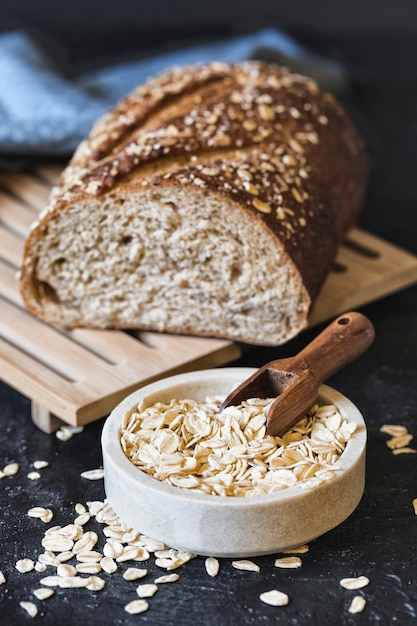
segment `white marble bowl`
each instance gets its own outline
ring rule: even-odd
[[[168,402],[172,399],[190,398],[203,402],[207,396],[226,396],[232,388],[255,371],[249,368],[220,368],[187,373],[170,377],[148,385],[131,394],[116,407],[106,421],[102,436],[102,445],[106,496],[115,511],[125,523],[144,534],[163,542],[169,547],[191,551],[197,554],[224,557],[244,557],[276,553],[308,542],[342,523],[356,508],[363,494],[365,475],[366,425],[356,406],[340,393],[325,385],[320,388],[319,404],[335,404],[344,418],[359,424],[357,429],[337,463],[339,469],[334,479],[310,490],[295,486],[267,495],[247,497],[225,497],[193,492],[159,481],[146,474],[132,464],[123,453],[119,437],[120,424],[124,413],[133,408],[143,397],[148,405],[156,401]]]

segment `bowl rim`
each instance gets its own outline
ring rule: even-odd
[[[300,498],[326,487],[328,480],[310,489],[303,489],[299,484],[266,494],[242,497],[207,494],[172,485],[154,478],[136,466],[126,457],[121,446],[119,432],[121,420],[125,412],[132,409],[141,400],[169,390],[172,387],[186,383],[207,380],[207,376],[214,378],[221,373],[228,375],[242,373],[241,380],[253,373],[257,368],[237,367],[231,367],[194,371],[170,376],[144,386],[130,394],[116,406],[106,420],[102,432],[101,440],[103,452],[111,458],[127,476],[129,480],[138,484],[141,488],[188,504],[192,502],[210,508],[219,507],[232,509],[238,509],[256,506],[268,506],[272,504]],[[360,460],[366,446],[367,432],[365,420],[356,405],[340,392],[327,385],[320,385],[318,398],[324,400],[324,404],[335,404],[345,418],[359,424],[352,438],[347,443],[344,451],[335,464],[335,475],[330,482],[334,485],[343,478],[344,472]],[[349,416],[344,415],[349,410]]]

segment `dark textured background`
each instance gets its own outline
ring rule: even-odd
[[[219,576],[213,579],[206,574],[202,557],[181,567],[179,582],[163,586],[150,603],[151,609],[143,615],[129,616],[122,607],[134,597],[135,582],[129,584],[118,574],[105,577],[108,582],[104,591],[61,590],[43,603],[37,621],[46,625],[113,624],[192,625],[281,624],[290,626],[372,624],[384,626],[416,624],[417,615],[417,519],[411,503],[417,496],[417,455],[393,455],[386,446],[387,436],[378,431],[383,423],[402,423],[417,437],[417,287],[413,287],[363,308],[376,327],[376,341],[367,354],[328,382],[356,402],[366,418],[369,434],[365,495],[356,511],[339,527],[311,543],[300,570],[280,570],[273,567],[275,556],[253,558],[261,567],[261,573],[234,571],[228,558],[222,561]],[[326,3],[291,2],[291,6],[265,2],[241,2],[233,11],[229,3],[118,2],[118,14],[114,2],[71,2],[72,10],[63,14],[61,3],[38,3],[1,0],[0,24],[16,23],[34,26],[68,68],[99,63],[115,55],[119,57],[220,37],[265,25],[286,26],[312,49],[342,62],[348,70],[352,84],[344,99],[368,141],[372,165],[372,180],[361,226],[417,254],[417,43],[413,2],[354,3]],[[102,483],[82,480],[79,472],[101,465],[99,438],[103,421],[95,422],[66,443],[42,433],[30,421],[30,401],[5,385],[0,386],[0,466],[15,460],[22,466],[18,475],[0,480],[0,566],[8,580],[0,589],[0,624],[15,626],[31,621],[17,603],[29,598],[41,575],[36,573],[19,574],[13,565],[18,558],[38,556],[44,525],[25,516],[32,505],[50,506],[55,512],[54,523],[70,523],[75,502],[104,498]],[[256,366],[271,358],[291,354],[303,347],[318,331],[314,328],[278,350],[254,349],[239,362]],[[359,592],[367,598],[367,607],[361,615],[350,616],[347,609],[354,592],[339,587],[341,577],[367,575],[372,583]],[[286,607],[269,607],[259,601],[259,593],[275,587],[288,593],[291,603]],[[36,458],[50,461],[39,481],[30,481],[26,476]],[[151,559],[149,579],[161,573]]]

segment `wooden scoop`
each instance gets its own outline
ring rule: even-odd
[[[349,312],[339,317],[333,322],[296,356],[272,361],[266,364],[229,394],[220,407],[220,412],[228,406],[240,404],[244,400],[251,398],[268,398],[278,396],[269,409],[266,422],[267,433],[274,436],[280,436],[301,419],[317,400],[319,386],[329,377],[364,353],[374,340],[374,328],[368,318],[358,312]]]

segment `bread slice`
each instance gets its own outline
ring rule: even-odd
[[[331,267],[340,241],[356,220],[365,196],[368,168],[364,143],[341,105],[329,94],[321,93],[314,82],[278,67],[250,61],[232,65],[217,64],[171,69],[135,90],[95,125],[89,137],[80,145],[27,239],[20,278],[21,293],[27,309],[47,323],[68,327],[132,328],[221,337],[255,344],[280,345],[307,325],[308,313]]]

